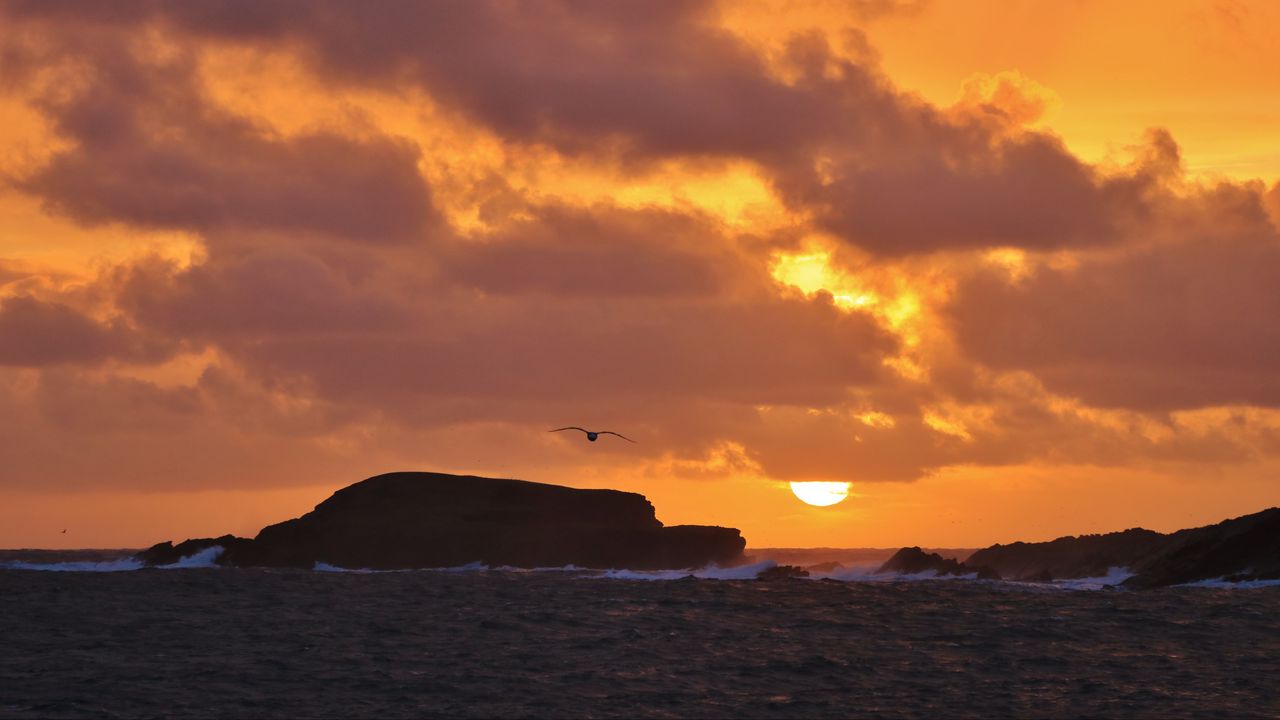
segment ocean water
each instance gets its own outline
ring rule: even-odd
[[[838,571],[823,579],[764,581],[751,579],[772,564],[684,573],[599,572],[565,568],[525,571],[474,566],[443,571],[373,572],[321,566],[314,571],[218,569],[210,551],[173,570],[143,569],[112,554],[0,554],[0,718],[14,717],[905,717],[1280,717],[1280,587],[1215,583],[1142,592],[1109,589],[1125,575],[1118,568],[1105,578],[1052,585],[873,575],[867,568]]]

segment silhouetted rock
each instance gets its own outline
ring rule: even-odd
[[[945,558],[935,553],[927,553],[919,547],[910,547],[901,549],[879,568],[878,574],[890,573],[915,574],[931,571],[940,576],[947,575],[963,576],[976,573],[980,579],[1000,579],[1000,575],[989,567],[977,567],[949,558]]]
[[[221,543],[226,549],[218,562],[241,566],[312,567],[318,562],[346,568],[392,569],[450,567],[479,562],[492,566],[555,567],[571,564],[591,568],[666,569],[700,567],[711,563],[730,565],[741,561],[745,541],[737,529],[705,526],[663,526],[655,517],[654,508],[642,495],[611,490],[584,490],[526,481],[404,471],[373,477],[338,491],[304,516],[263,528],[252,541],[231,537],[189,541],[175,547],[164,542],[138,555],[147,564],[165,564],[209,546]]]
[[[1280,578],[1280,509],[1271,509],[1208,526],[1165,534],[1143,529],[1132,529],[1114,533],[1060,538],[1051,542],[996,545],[973,553],[965,562],[969,565],[989,565],[1005,576],[1023,580],[1047,582],[1055,578],[1102,577],[1112,568],[1125,568],[1135,574],[1122,584],[1131,588],[1149,588],[1221,578],[1240,580]]]
[[[1180,531],[1169,535],[1159,550],[1143,558],[1130,568],[1137,574],[1122,583],[1129,588],[1146,588],[1223,578],[1233,581],[1280,579],[1280,509],[1272,508],[1262,512],[1225,521],[1214,525]]]
[[[977,567],[977,579],[986,580],[999,580],[1003,579],[999,572],[988,566],[984,565]]]
[[[769,568],[759,573],[756,579],[765,581],[786,579],[793,578],[806,578],[811,575],[808,571],[799,567],[790,565],[778,565]]]
[[[241,548],[252,541],[227,534],[217,538],[189,539],[176,545],[169,541],[159,543],[135,555],[135,558],[147,565],[153,566],[174,564],[184,558],[189,557],[214,546],[223,547],[224,553]]]
[[[1006,578],[1036,582],[1046,582],[1042,577],[1061,578],[1104,577],[1112,567],[1129,567],[1158,548],[1166,536],[1145,529],[1130,529],[1116,533],[1059,538],[1051,542],[1033,543],[1017,542],[1005,545],[998,544],[975,552],[965,560],[965,564],[990,566]]]

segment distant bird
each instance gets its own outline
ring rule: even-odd
[[[67,533],[67,529],[63,529],[61,532],[61,534],[65,534]]]
[[[577,430],[585,433],[589,441],[595,442],[600,435],[613,435],[629,442],[637,442],[620,434],[612,431],[592,431],[579,427],[572,426],[551,430],[548,432],[558,432],[566,430]]]

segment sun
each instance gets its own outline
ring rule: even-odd
[[[790,487],[795,496],[807,504],[821,507],[834,505],[846,499],[850,490],[850,482],[832,482],[808,481],[806,482],[791,482]]]

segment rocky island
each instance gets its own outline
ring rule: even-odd
[[[1001,579],[1000,573],[985,565],[975,566],[967,563],[962,563],[952,558],[945,558],[936,553],[927,553],[919,547],[908,547],[898,551],[877,570],[877,574],[893,573],[908,574],[917,574],[931,571],[938,576],[957,576],[976,575],[978,579]]]
[[[988,566],[1007,579],[1038,581],[1106,576],[1110,568],[1123,568],[1134,574],[1122,583],[1128,588],[1149,588],[1224,578],[1232,581],[1280,578],[1280,508],[1271,508],[1261,512],[1228,520],[1212,525],[1165,534],[1138,528],[1113,533],[1066,537],[1047,542],[997,545],[975,552],[964,561],[967,566]]]
[[[301,517],[265,527],[252,539],[229,536],[160,543],[136,555],[147,565],[167,565],[212,546],[224,548],[217,562],[232,566],[313,568],[318,562],[343,568],[399,569],[455,567],[477,562],[491,566],[674,569],[741,563],[745,541],[738,529],[713,526],[662,526],[651,503],[641,494],[611,490],[586,490],[525,481],[423,472],[399,472],[375,476],[342,489]]]

